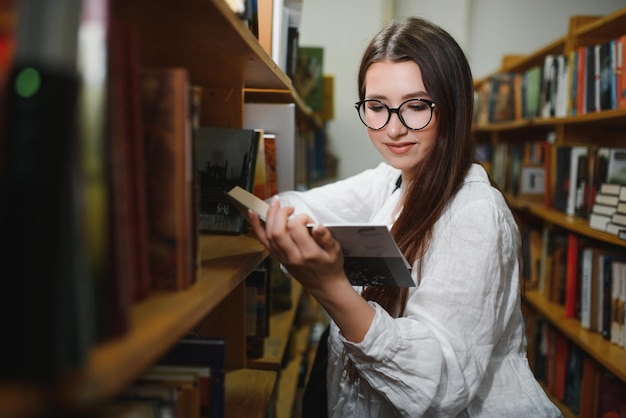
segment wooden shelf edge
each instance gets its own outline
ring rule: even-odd
[[[558,125],[579,125],[587,123],[610,122],[613,120],[626,120],[626,108],[613,109],[573,116],[546,118],[537,118],[505,121],[501,122],[480,125],[476,125],[472,128],[474,132],[480,133],[499,132],[519,130],[523,129],[538,128],[548,129]]]
[[[566,214],[558,210],[545,207],[544,205],[525,201],[509,195],[507,195],[507,199],[514,209],[527,212],[547,222],[570,231],[599,241],[618,246],[626,247],[626,241],[606,232],[594,229],[589,226],[588,220]]]
[[[148,367],[152,364],[223,300],[267,255],[258,242],[247,236],[212,236],[205,239],[219,250],[219,258],[205,259],[199,272],[197,282],[186,290],[167,292],[154,292],[145,300],[132,307],[131,314],[131,329],[126,335],[98,346],[92,352],[85,367],[75,375],[65,380],[60,385],[60,394],[69,405],[75,405],[80,409],[112,398]]]
[[[230,371],[226,373],[226,416],[230,418],[265,418],[270,407],[270,403],[274,401],[277,383],[277,372],[273,371],[246,369],[240,369],[238,370]]]
[[[526,290],[524,297],[524,301],[532,308],[548,320],[552,325],[609,371],[610,371],[623,381],[626,381],[626,349],[618,346],[606,340],[598,333],[587,330],[581,327],[580,322],[574,318],[566,318],[563,307],[555,303],[548,301],[535,290]]]

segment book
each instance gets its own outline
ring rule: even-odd
[[[255,164],[255,170],[253,184],[253,193],[258,197],[263,200],[268,198],[268,188],[267,167],[265,147],[265,137],[263,130],[255,130],[258,142],[257,149],[257,158]]]
[[[175,408],[177,417],[200,418],[201,405],[200,382],[200,374],[190,368],[179,368],[172,366],[154,366],[136,379],[133,385],[137,387],[143,386],[153,388],[163,387],[175,389],[176,395],[176,399]]]
[[[579,272],[579,255],[581,243],[581,239],[576,233],[571,233],[568,235],[566,275],[564,308],[565,318],[573,318],[577,317],[579,313],[580,303]]]
[[[623,417],[626,409],[626,383],[622,381],[609,371],[607,370],[603,370],[600,375],[598,385],[598,393],[596,414],[595,416],[599,418],[604,418]]]
[[[617,105],[618,108],[622,108],[626,107],[626,61],[625,63],[626,55],[626,34],[618,37],[616,41],[616,50],[615,54],[616,62],[616,83]]]
[[[597,193],[596,197],[595,202],[603,205],[616,207],[619,202],[619,197],[616,195],[612,195],[600,192],[601,193]]]
[[[583,358],[582,371],[582,376],[580,392],[579,412],[578,416],[583,417],[593,417],[595,413],[596,403],[597,398],[600,373],[599,367],[591,357],[585,355]]]
[[[607,232],[607,225],[611,222],[611,217],[607,215],[596,213],[592,213],[589,218],[589,226],[593,229]]]
[[[623,337],[624,331],[624,292],[622,288],[624,284],[626,275],[626,261],[617,259],[613,261],[611,265],[611,326],[610,339],[612,343],[622,347],[624,346],[624,341]]]
[[[244,103],[244,123],[243,127],[246,129],[263,129],[266,134],[271,134],[275,135],[275,150],[278,191],[295,190],[295,171],[296,123],[295,104],[251,103]]]
[[[202,414],[203,417],[207,416],[213,418],[225,418],[225,366],[226,344],[223,339],[188,336],[182,339],[163,356],[157,363],[157,365],[168,366],[177,366],[198,367],[203,369],[209,368],[209,379],[207,384],[201,387],[209,393],[200,396],[208,396],[207,401],[204,401],[206,406]]]
[[[611,183],[616,183],[622,185],[626,185],[626,148],[611,148],[609,152],[607,172],[607,177],[606,182]]]
[[[149,251],[149,266],[152,276],[152,288],[174,290],[188,288],[195,281],[195,235],[192,230],[196,214],[192,186],[192,170],[191,149],[192,143],[190,87],[187,70],[179,67],[165,67],[163,68],[143,68],[141,73],[142,115],[144,126],[144,155]]]
[[[196,130],[194,149],[195,165],[198,179],[199,201],[198,228],[200,232],[206,232],[230,234],[240,234],[246,231],[247,227],[246,219],[232,204],[226,193],[235,186],[239,186],[253,193],[259,139],[256,131],[248,129],[208,127],[201,127]]]
[[[264,350],[265,338],[268,334],[267,330],[269,323],[269,306],[267,298],[268,278],[267,270],[261,268],[257,268],[247,276],[245,281],[246,291],[246,327],[246,352],[248,358],[259,358],[264,356]]]
[[[15,9],[13,17],[2,11],[0,17],[15,23],[15,55],[10,67],[6,68],[6,90],[2,89],[0,148],[0,260],[5,280],[0,301],[3,331],[7,337],[0,366],[0,375],[4,378],[34,381],[55,379],[58,375],[83,366],[93,343],[93,281],[88,265],[86,225],[81,222],[85,203],[80,155],[83,137],[77,134],[78,112],[84,110],[79,100],[82,80],[77,72],[78,46],[77,42],[81,21],[81,3],[75,0],[51,1],[23,0],[10,6],[4,1],[2,9]],[[104,116],[97,107],[88,107],[103,122]],[[98,162],[104,161],[100,154]]]
[[[396,244],[391,233],[386,225],[348,224],[324,224],[341,245],[344,253],[344,269],[351,283],[356,286],[385,286],[414,287],[415,285],[410,273],[410,265]],[[228,194],[241,212],[246,214],[248,210],[252,210],[258,214],[260,219],[264,220],[269,207],[268,203],[261,200],[252,194],[239,187],[234,187]]]

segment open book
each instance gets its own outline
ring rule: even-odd
[[[352,224],[324,224],[342,246],[344,257],[344,269],[351,283],[356,286],[384,286],[411,287],[415,285],[410,273],[410,265],[398,247],[386,225]],[[253,194],[240,187],[236,186],[227,193],[236,205],[245,215],[249,209],[257,213],[263,222],[270,204],[260,199]]]

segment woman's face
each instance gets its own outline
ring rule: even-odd
[[[407,176],[411,171],[430,151],[436,139],[438,122],[437,117],[438,112],[434,111],[430,123],[422,130],[412,130],[403,125],[397,114],[392,114],[388,124],[382,129],[378,130],[368,129],[368,133],[374,146],[389,164],[403,172],[403,179],[408,180]],[[365,75],[365,99],[376,99],[384,103],[390,108],[397,108],[407,100],[416,98],[432,100],[425,88],[419,66],[414,61],[396,62],[382,61],[370,65]]]

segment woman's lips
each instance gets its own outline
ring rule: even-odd
[[[410,143],[387,143],[385,144],[390,151],[395,154],[403,154],[408,152],[408,151],[416,144],[412,142]]]

